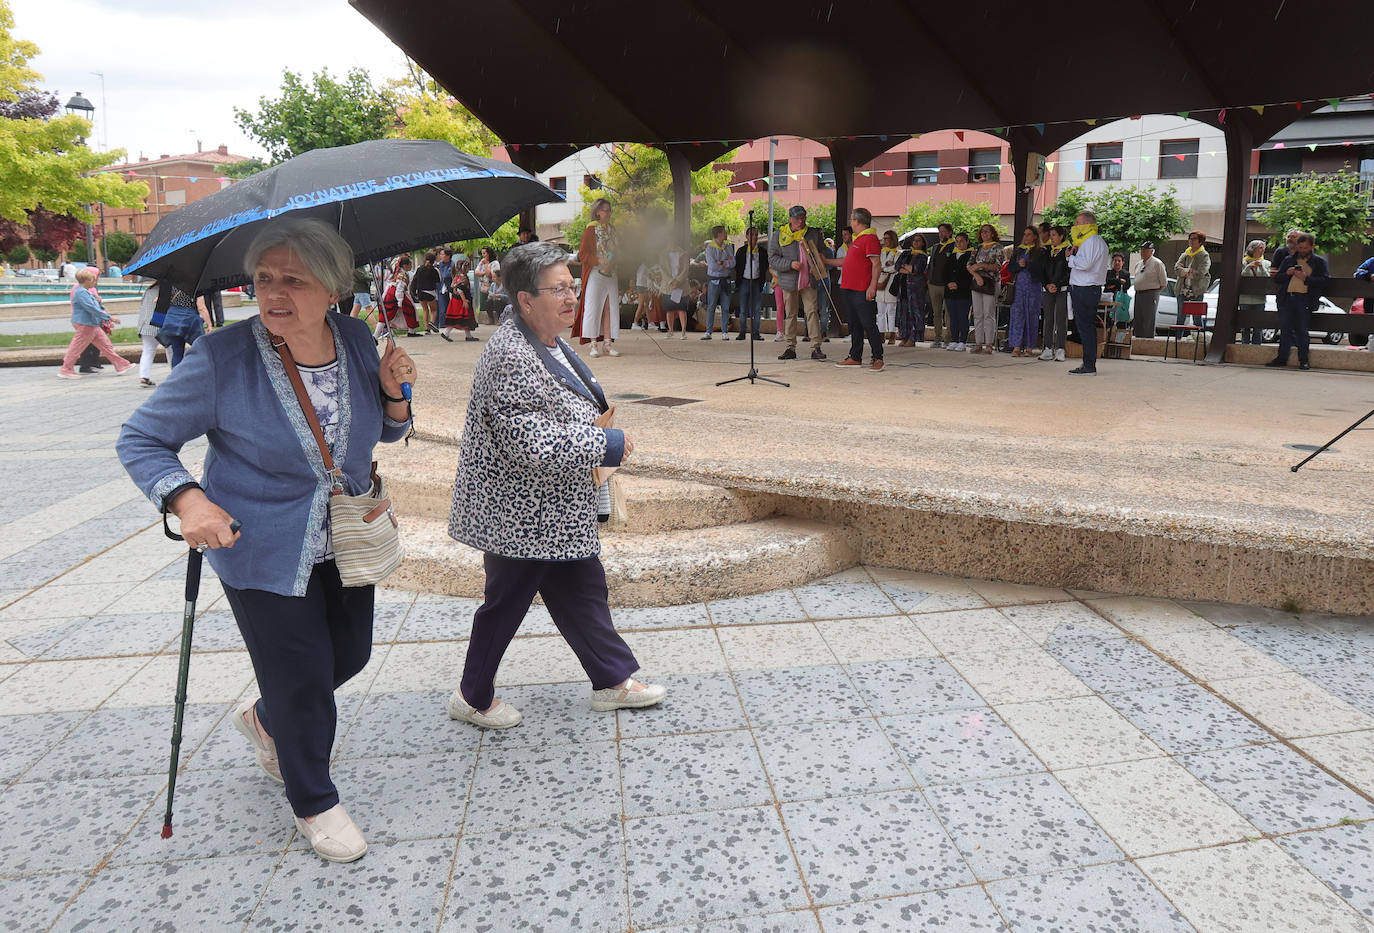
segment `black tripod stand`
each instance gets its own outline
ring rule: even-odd
[[[1325,451],[1347,434],[1354,430],[1365,421],[1374,416],[1374,410],[1371,411],[1351,425],[1335,437],[1319,448],[1298,464],[1290,468],[1292,472],[1296,472],[1310,461]]]
[[[745,380],[753,384],[757,381],[762,381],[785,387],[791,387],[788,383],[759,375],[755,363],[755,344],[759,342],[753,338],[753,334],[746,334],[750,349],[749,371],[743,376],[726,380],[716,383],[717,387]],[[740,325],[741,329],[745,329],[745,322],[741,314]]]

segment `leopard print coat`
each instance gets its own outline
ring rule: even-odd
[[[598,384],[567,343],[559,339],[561,350],[592,384],[590,390],[549,356],[516,314],[509,314],[486,343],[475,370],[462,440],[448,530],[453,539],[490,553],[514,559],[575,560],[598,555],[597,500],[591,469],[602,464],[608,449],[608,432],[592,424],[606,404]]]

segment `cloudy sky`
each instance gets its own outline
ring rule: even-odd
[[[277,96],[283,68],[308,75],[326,66],[338,76],[354,66],[367,68],[376,81],[404,73],[400,50],[344,0],[142,0],[137,4],[107,0],[60,0],[60,17],[52,0],[9,0],[15,19],[15,36],[38,44],[40,55],[32,64],[43,76],[42,87],[58,94],[63,104],[78,90],[95,104],[95,142],[101,147],[126,149],[131,159],[194,152],[198,138],[208,150],[225,143],[233,154],[262,155],[262,150],[236,127],[232,107],[255,109],[261,95]],[[102,106],[100,80],[92,72],[104,73],[105,101]]]

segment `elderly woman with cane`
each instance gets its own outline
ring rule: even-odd
[[[513,309],[487,343],[474,371],[449,524],[450,536],[484,552],[485,602],[475,613],[461,684],[448,701],[449,717],[487,728],[518,726],[522,713],[494,696],[494,679],[503,656],[537,592],[591,680],[591,709],[599,711],[652,706],[664,699],[666,688],[633,680],[639,664],[612,624],[597,528],[600,496],[592,470],[621,466],[635,446],[619,429],[600,426],[608,409],[603,390],[586,366],[558,335],[572,323],[578,301],[566,254],[554,244],[532,243],[511,249],[502,268]]]
[[[360,495],[373,485],[372,455],[375,444],[402,439],[411,415],[401,385],[418,381],[413,360],[392,343],[380,357],[363,320],[327,313],[331,303],[352,289],[353,250],[332,228],[317,219],[283,218],[266,225],[249,246],[244,265],[255,286],[261,316],[207,335],[124,425],[116,449],[128,473],[157,507],[180,517],[182,536],[191,547],[208,551],[249,652],[262,696],[247,699],[233,713],[233,725],[248,739],[261,770],[284,786],[299,831],[321,857],[336,862],[354,861],[367,851],[367,842],[342,805],[328,770],[336,723],[335,689],[363,669],[371,652],[374,587],[343,585],[336,562],[331,503],[333,494]],[[184,444],[202,435],[210,441],[202,479],[197,483],[177,457]]]

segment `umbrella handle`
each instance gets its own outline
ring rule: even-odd
[[[412,384],[408,382],[401,382],[402,397],[408,402],[412,400]],[[389,342],[394,346],[394,335],[388,326],[387,334]]]

